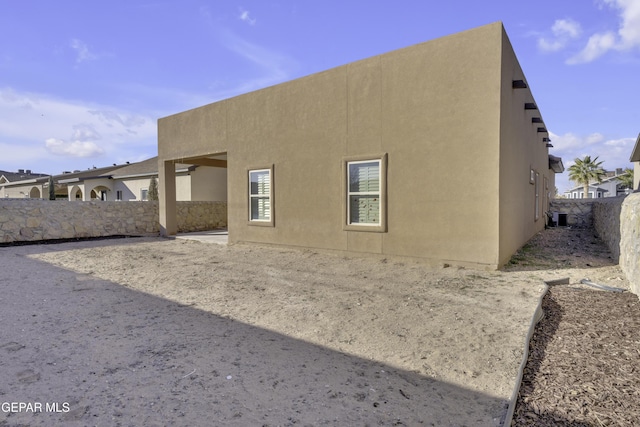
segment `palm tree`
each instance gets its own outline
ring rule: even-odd
[[[598,162],[598,157],[595,157],[592,161],[590,156],[585,156],[584,159],[575,158],[575,164],[569,167],[569,179],[579,185],[582,184],[584,189],[583,198],[589,198],[588,191],[590,181],[593,182],[601,183],[605,173],[604,169],[601,167],[602,161]]]
[[[633,190],[634,172],[631,168],[626,168],[622,174],[617,176],[619,180],[620,184],[623,188],[627,188]]]

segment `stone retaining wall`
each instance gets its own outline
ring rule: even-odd
[[[177,222],[178,232],[188,232],[210,230],[217,228],[227,227],[227,202],[198,202],[176,201],[177,217]],[[158,217],[156,213],[156,221]],[[154,204],[157,206],[157,202]]]
[[[621,197],[597,199],[592,206],[594,228],[599,237],[608,247],[615,262],[619,261],[620,252],[621,222],[621,212],[622,204],[626,197]]]
[[[617,197],[613,198],[587,199],[557,199],[550,202],[550,211],[563,214],[567,214],[567,225],[574,227],[583,227],[588,228],[593,227],[598,235],[609,248],[615,261],[618,261],[620,253],[620,216],[622,204],[625,199],[624,197]]]
[[[135,235],[159,233],[159,217],[158,202],[112,202],[100,201],[84,202],[54,201],[35,199],[8,200],[0,199],[0,243],[23,241],[111,236],[116,235]],[[179,232],[208,230],[227,226],[227,202],[177,202]]]
[[[579,226],[593,226],[596,232],[609,248],[615,261],[618,262],[630,283],[632,292],[640,295],[640,193],[633,193],[625,197],[594,199],[557,199],[551,202],[549,210],[568,214],[568,225]]]
[[[633,193],[624,199],[621,208],[620,221],[621,225],[620,230],[620,256],[619,263],[628,280],[631,285],[631,291],[640,296],[640,193]]]
[[[596,199],[555,199],[550,202],[549,212],[556,212],[567,215],[567,226],[583,228],[589,228],[593,226],[593,221],[592,204],[598,200]]]

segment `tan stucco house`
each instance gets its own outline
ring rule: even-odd
[[[159,126],[160,227],[164,236],[176,234],[176,194],[175,163],[197,164],[227,171],[229,243],[245,242],[419,258],[428,262],[478,266],[493,269],[505,263],[514,252],[544,227],[549,200],[555,189],[555,174],[563,170],[561,159],[549,155],[549,133],[501,22],[401,49],[160,119]]]

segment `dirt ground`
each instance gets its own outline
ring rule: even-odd
[[[223,246],[191,241],[139,238],[0,248],[0,368],[0,426],[47,425],[193,425],[281,426],[292,425],[502,425],[514,391],[528,331],[547,280],[569,277],[573,287],[584,277],[609,286],[629,287],[599,241],[575,230],[548,230],[514,257],[506,271],[490,272],[458,268],[430,268],[412,261],[389,258],[355,258],[313,251],[239,245]],[[540,249],[541,245],[558,246],[558,251]]]

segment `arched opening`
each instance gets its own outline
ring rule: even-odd
[[[83,196],[81,189],[77,186],[73,186],[69,191],[69,200],[71,201],[78,200],[82,200]]]
[[[108,194],[109,188],[105,186],[101,185],[100,185],[93,188],[90,193],[91,196],[91,200],[98,200],[107,201],[108,199]]]
[[[41,198],[41,192],[39,188],[35,187],[34,187],[30,190],[29,197],[32,198]]]

